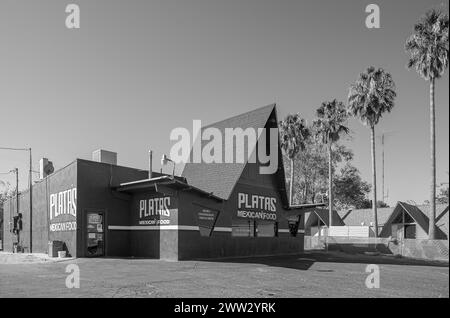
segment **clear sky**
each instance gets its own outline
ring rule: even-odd
[[[102,148],[118,152],[118,164],[146,169],[148,148],[155,151],[155,166],[159,169],[159,157],[170,150],[169,132],[176,127],[191,127],[193,119],[201,119],[205,124],[276,102],[280,118],[297,111],[310,121],[321,102],[335,98],[346,101],[349,86],[368,65],[383,67],[391,73],[396,83],[398,96],[393,112],[385,116],[377,127],[378,132],[394,132],[386,141],[386,187],[389,191],[389,202],[412,199],[421,204],[429,196],[429,85],[415,73],[404,68],[408,57],[404,50],[404,43],[417,19],[429,8],[443,2],[431,0],[362,1],[358,0],[208,0],[90,1],[78,0],[62,1],[0,0],[0,146],[33,147],[34,169],[38,171],[38,159],[44,156],[53,161],[57,169],[78,158],[90,159],[92,150]],[[449,81],[448,72],[437,84],[437,182],[448,182],[449,158]],[[350,120],[353,139],[347,142],[355,152],[354,164],[359,168],[365,180],[370,181],[370,155],[369,130],[355,120]],[[15,167],[20,168],[20,189],[26,186],[27,153],[0,152],[0,173]],[[81,29],[71,31],[65,27],[65,6],[70,3],[79,4],[81,11]],[[371,3],[379,4],[381,11],[381,29],[365,28],[365,6]],[[381,175],[380,146],[377,155],[380,181]]]

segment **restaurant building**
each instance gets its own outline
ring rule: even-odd
[[[32,225],[30,227],[29,190],[20,193],[19,200],[12,198],[4,203],[4,249],[11,252],[14,248],[28,252],[32,243],[32,252],[47,253],[49,241],[62,241],[67,254],[73,257],[136,257],[174,260],[284,254],[303,252],[304,213],[314,206],[289,206],[286,193],[285,176],[281,151],[278,145],[278,167],[274,174],[259,174],[260,164],[246,161],[242,163],[187,163],[181,176],[176,176],[119,166],[116,154],[101,150],[93,153],[93,160],[76,159],[65,167],[41,179],[33,185]],[[208,126],[223,131],[227,128],[276,128],[278,124],[275,105],[270,105]]]

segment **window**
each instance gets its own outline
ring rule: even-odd
[[[254,237],[255,235],[255,221],[253,220],[247,220],[235,219],[237,220],[233,220],[232,229],[232,236],[235,237]]]
[[[407,239],[415,239],[416,237],[416,225],[412,224],[413,225],[405,225],[404,229],[405,233],[404,238]]]
[[[257,230],[257,236],[260,237],[275,237],[276,235],[277,226],[276,222],[261,221],[257,221],[256,226],[257,224],[256,232]]]

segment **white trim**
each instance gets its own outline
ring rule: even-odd
[[[195,231],[199,231],[199,227],[197,226],[181,225],[171,225],[149,226],[117,226],[111,225],[107,227],[110,230],[178,230]],[[216,232],[231,232],[232,230],[231,228],[225,227],[215,227],[214,230]]]
[[[173,180],[170,177],[166,176],[161,176],[159,177],[155,177],[155,178],[139,180],[130,182],[122,183],[119,185],[122,186],[134,185],[147,182],[149,182],[163,180]]]
[[[281,233],[290,233],[290,230],[288,229],[279,229],[278,232]],[[299,233],[304,234],[305,232],[305,230],[303,229],[299,229],[297,233]]]
[[[215,227],[214,230],[216,232],[230,232],[230,233],[232,232],[232,228],[226,227]]]

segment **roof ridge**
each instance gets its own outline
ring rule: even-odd
[[[247,112],[232,116],[222,120],[205,125],[200,128],[203,129],[214,126],[215,125],[235,119],[244,117],[249,115],[253,113],[257,113],[267,108],[272,108],[276,107],[276,103],[273,103],[268,105],[256,108],[256,109],[248,111]]]
[[[234,189],[241,177],[249,158],[246,156],[244,163],[215,163],[207,164],[203,162],[198,163],[190,162],[185,164],[182,176],[186,178],[187,182],[201,189],[207,190],[224,199],[228,200]],[[240,126],[259,128],[265,128],[269,119],[276,109],[276,104],[274,103],[223,120],[203,127],[201,129],[218,126],[219,129],[224,129],[227,123],[229,123],[229,128],[236,128]],[[192,149],[189,157],[191,158],[192,154]],[[252,152],[256,149],[253,146]]]

